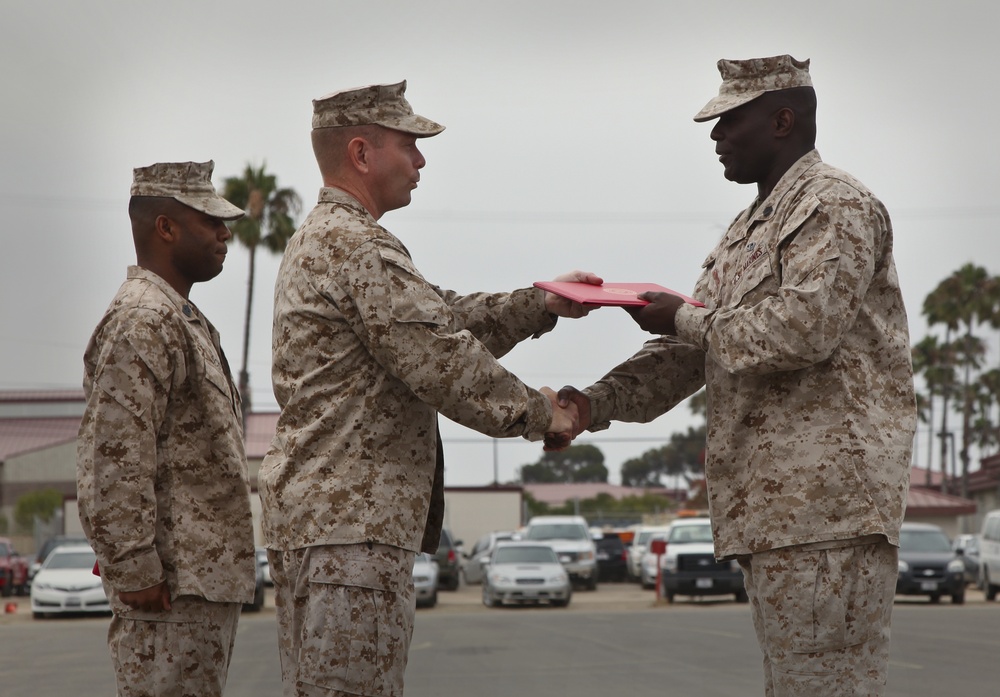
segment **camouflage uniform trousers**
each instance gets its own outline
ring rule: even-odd
[[[269,550],[268,555],[274,584],[283,690],[285,697],[322,697],[359,696],[402,697],[404,675],[415,615],[415,598],[412,582],[413,552],[386,545],[350,544],[311,547],[287,551]]]
[[[784,547],[739,558],[752,608],[753,622],[763,655],[766,697],[800,697],[879,696],[885,693],[889,654],[891,614],[898,568],[898,550],[879,534],[851,540]]]
[[[242,605],[238,603],[216,603],[194,596],[181,596],[171,601],[172,611],[159,613],[134,611],[124,615],[115,614],[109,627],[108,643],[116,676],[119,697],[221,697],[224,691]]]

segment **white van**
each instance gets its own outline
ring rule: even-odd
[[[1000,509],[988,512],[984,519],[980,536],[979,547],[979,558],[980,566],[979,577],[980,587],[984,590],[986,599],[991,601],[996,599],[1000,586]]]

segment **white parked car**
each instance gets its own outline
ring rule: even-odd
[[[462,567],[462,576],[466,584],[473,585],[481,583],[483,579],[483,564],[489,559],[498,543],[513,538],[514,533],[506,531],[489,532],[477,540]]]
[[[426,553],[419,553],[415,556],[412,576],[417,607],[434,607],[437,603],[437,592],[439,569],[438,565],[432,556]]]
[[[653,533],[647,540],[640,566],[639,579],[643,588],[647,589],[651,589],[655,588],[657,576],[657,556],[651,551],[651,547],[654,540],[666,540],[670,530],[664,530]],[[659,558],[661,569],[664,563],[664,557],[662,554]]]
[[[68,544],[56,547],[49,554],[35,576],[31,587],[30,600],[33,617],[37,619],[50,614],[63,613],[110,613],[110,605],[100,578],[93,573],[97,557],[89,544]]]
[[[654,534],[665,534],[668,530],[668,526],[641,526],[635,531],[632,543],[627,552],[627,569],[629,577],[634,581],[641,580],[642,576],[642,565],[643,559],[648,549],[648,545],[650,540]]]
[[[569,604],[572,592],[569,576],[552,547],[545,543],[521,541],[499,543],[484,570],[482,589],[483,604],[488,608],[509,603],[546,603],[563,608]]]

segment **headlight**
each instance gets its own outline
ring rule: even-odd
[[[491,583],[496,584],[508,584],[512,582],[510,578],[498,573],[490,574],[490,579]]]
[[[898,569],[899,573],[904,573],[909,572],[909,564],[902,560],[898,560]]]
[[[548,583],[561,584],[568,582],[568,577],[564,574],[558,574],[548,579]]]
[[[669,557],[665,556],[663,563],[663,569],[672,572],[677,572],[677,557]]]
[[[594,558],[594,552],[589,550],[585,551],[579,553],[578,560],[590,560]]]
[[[31,585],[36,588],[40,590],[47,590],[51,589],[51,584],[36,582]]]
[[[964,573],[965,567],[964,563],[961,559],[956,559],[949,562],[947,566],[947,571],[950,573]]]

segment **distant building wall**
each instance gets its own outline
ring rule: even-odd
[[[484,534],[495,531],[514,531],[521,525],[523,491],[521,487],[445,487],[445,527],[449,529],[456,540],[462,540],[464,551],[469,552],[476,540]]]

